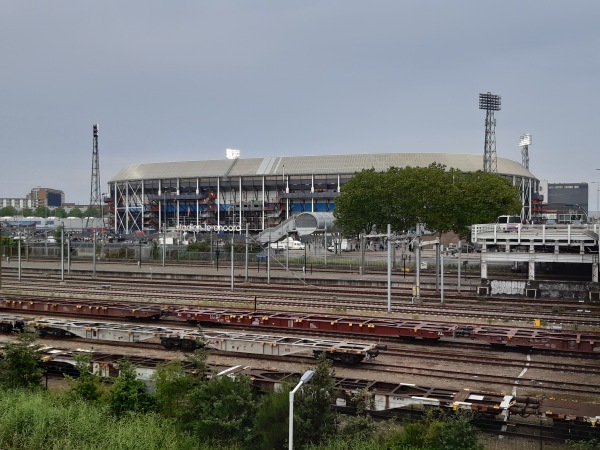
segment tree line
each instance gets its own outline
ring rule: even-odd
[[[6,207],[0,208],[0,217],[14,217],[18,216],[27,217],[33,216],[34,217],[57,217],[63,219],[69,217],[83,218],[84,217],[94,217],[99,218],[102,216],[102,212],[99,208],[93,207],[89,207],[82,211],[80,208],[76,207],[72,208],[68,211],[63,207],[58,207],[54,209],[42,206],[35,209],[27,208],[20,210],[12,206],[8,206]]]

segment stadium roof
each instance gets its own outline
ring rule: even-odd
[[[438,163],[450,168],[455,168],[464,172],[472,172],[483,169],[483,156],[479,154],[423,153],[383,153],[381,154],[359,154],[291,157],[275,157],[197,161],[189,161],[137,164],[127,166],[120,170],[109,182],[157,179],[209,177],[238,177],[278,175],[337,174],[352,174],[371,168],[383,172],[391,167],[425,167],[433,163]],[[497,157],[497,169],[499,174],[536,179],[523,165],[515,161]]]

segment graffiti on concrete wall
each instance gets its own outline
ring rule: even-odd
[[[526,281],[496,280],[491,280],[491,294],[494,295],[500,294],[507,295],[525,295]]]

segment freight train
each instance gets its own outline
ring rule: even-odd
[[[0,297],[0,309],[11,311],[27,311],[31,313],[68,314],[84,317],[123,318],[134,320],[147,319],[184,321],[192,324],[230,326],[260,329],[266,328],[290,331],[308,332],[312,331],[346,333],[375,338],[406,338],[430,341],[466,339],[478,341],[494,347],[510,347],[543,349],[584,353],[600,353],[600,333],[572,331],[553,331],[535,328],[502,327],[483,325],[474,325],[401,319],[372,318],[277,311],[189,307],[170,307],[137,303],[101,302],[88,303],[63,299],[35,298],[24,299],[20,297],[11,298],[7,297]]]
[[[143,325],[128,323],[115,323],[100,321],[76,320],[48,317],[29,318],[21,316],[0,314],[0,331],[6,332],[19,331],[29,328],[35,329],[42,338],[58,338],[81,339],[114,343],[145,343],[162,345],[166,349],[194,350],[200,348],[208,348],[226,352],[260,355],[274,357],[301,355],[311,355],[316,357],[323,353],[329,360],[352,364],[376,357],[384,346],[360,342],[317,339],[302,337],[278,336],[260,334],[236,332],[210,331],[177,327]]]

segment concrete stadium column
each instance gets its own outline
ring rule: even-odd
[[[531,280],[535,280],[535,261],[529,261],[528,264],[528,279]]]
[[[481,273],[480,278],[483,279],[487,279],[487,261],[482,258],[481,261]]]
[[[535,280],[535,249],[534,245],[530,245],[529,250],[530,260],[528,264],[528,279],[531,280]]]
[[[261,194],[262,198],[261,199],[262,203],[261,220],[261,230],[265,230],[265,217],[266,219],[265,212],[265,177],[263,174],[261,182],[262,186],[261,188],[262,190]]]

